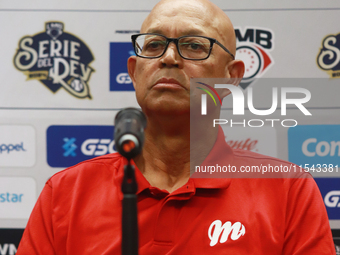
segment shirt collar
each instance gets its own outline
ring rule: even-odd
[[[193,174],[185,185],[172,193],[170,194],[176,195],[186,193],[194,194],[196,188],[205,189],[225,189],[229,187],[231,180],[230,178],[211,178],[209,173],[205,173],[207,174],[201,175]],[[216,163],[221,165],[226,164],[232,164],[233,160],[233,152],[231,147],[226,143],[223,131],[221,127],[219,127],[217,138],[215,143],[212,149],[202,164],[207,166],[212,165],[216,165]],[[135,175],[137,183],[137,195],[147,189],[152,190],[156,190],[157,188],[151,186],[133,161],[131,163],[135,169]],[[127,160],[122,156],[117,169],[115,181],[116,184],[120,189],[124,174],[124,167],[127,163]],[[120,191],[120,198],[122,199],[123,195]]]
[[[232,148],[226,143],[224,133],[221,127],[219,127],[216,141],[212,149],[201,165],[202,166],[216,166],[217,162],[220,166],[232,164],[234,160]],[[231,180],[230,178],[212,178],[210,173],[195,173],[190,177],[194,182],[196,188],[215,189],[225,189],[229,187]]]
[[[137,190],[136,194],[138,194],[142,192],[142,191],[151,187],[150,183],[148,182],[141,172],[137,167],[134,161],[132,159],[131,164],[135,169],[135,176],[137,184]],[[116,169],[116,176],[114,180],[115,184],[119,189],[121,191],[121,186],[123,181],[124,173],[124,167],[128,162],[125,158],[121,156],[119,164],[117,168]],[[121,200],[123,197],[123,196],[122,192],[120,192],[119,192]]]

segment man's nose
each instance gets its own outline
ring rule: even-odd
[[[180,66],[180,62],[182,62],[182,59],[178,52],[176,45],[174,42],[170,42],[166,51],[162,57],[161,56],[161,61],[163,66],[174,66],[178,67]]]

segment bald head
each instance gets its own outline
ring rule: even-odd
[[[228,17],[218,6],[207,0],[162,0],[154,7],[142,25],[141,31],[142,33],[149,32],[161,32],[153,29],[156,27],[158,28],[162,26],[162,23],[167,22],[167,25],[174,23],[175,20],[181,20],[182,26],[174,29],[179,31],[185,27],[186,19],[196,20],[195,24],[197,31],[183,31],[183,33],[193,32],[196,34],[202,33],[201,35],[209,36],[216,39],[229,49],[231,53],[235,55],[236,47],[236,40],[233,25]]]
[[[141,36],[141,45],[136,44],[136,36],[134,39],[137,56],[131,56],[128,61],[128,70],[136,91],[137,100],[144,112],[167,114],[187,114],[190,110],[190,78],[242,78],[244,73],[244,65],[242,61],[233,58],[225,48],[235,55],[236,47],[235,33],[232,23],[222,10],[208,0],[161,0],[153,9],[142,24],[141,33],[149,33],[160,34],[168,38],[188,38],[188,36],[207,37],[217,39],[218,43],[214,43],[211,50],[204,41],[201,45],[202,39],[191,39],[180,44],[176,41],[171,40],[164,43],[164,39],[160,39],[158,36],[150,37],[152,40],[145,42],[145,35]],[[183,57],[182,50],[189,54],[210,54],[205,58],[194,59],[190,57]],[[231,92],[224,90],[219,94],[222,98]],[[151,55],[138,56],[139,49]],[[157,56],[151,54],[155,53],[162,53]],[[211,39],[210,43],[215,42]]]

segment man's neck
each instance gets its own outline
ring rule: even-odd
[[[193,153],[203,159],[207,156],[215,141],[210,138],[216,135],[205,130],[197,130],[196,134],[200,135],[193,140],[198,143],[194,145],[190,143],[190,122],[189,117],[185,118],[176,117],[169,119],[156,120],[148,118],[148,125],[145,134],[145,143],[142,153],[137,157],[134,160],[138,168],[149,182],[151,186],[166,190],[170,193],[187,183],[190,177],[190,153]],[[207,137],[210,137],[209,140],[203,140]]]
[[[152,186],[172,192],[185,184],[188,180],[190,176],[190,138],[189,121],[185,122],[175,118],[173,119],[167,119],[163,118],[160,120],[158,119],[148,118],[148,125],[145,134],[145,142],[142,154],[135,158],[134,161],[139,169]]]

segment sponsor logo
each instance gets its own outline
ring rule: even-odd
[[[68,167],[76,164],[82,161],[103,155],[116,152],[114,145],[115,143],[113,138],[114,128],[113,126],[50,126],[47,130],[47,158],[48,164],[52,167]]]
[[[242,140],[226,140],[228,145],[233,149],[240,149],[244,150],[255,151],[256,149],[256,145],[258,142],[258,140],[253,140],[249,138],[248,139]]]
[[[77,37],[69,33],[64,31],[64,24],[61,22],[47,22],[45,25],[45,31],[36,34],[32,36],[26,36],[20,39],[18,49],[14,57],[14,64],[17,69],[27,75],[27,80],[36,79],[46,86],[50,91],[55,92],[62,88],[75,97],[80,98],[87,98],[91,99],[90,90],[88,83],[94,69],[89,65],[94,59],[93,55],[85,43]]]
[[[340,207],[340,190],[335,190],[328,192],[325,197],[324,200],[326,206],[329,207],[335,208],[336,207]]]
[[[318,165],[326,164],[328,165],[333,163],[334,167],[339,166],[340,158],[340,136],[339,131],[340,125],[301,125],[293,128],[289,128],[288,132],[288,136],[289,160],[290,161],[299,165],[312,164]]]
[[[314,178],[319,188],[325,204],[327,210],[328,216],[330,220],[340,220],[340,188],[339,190],[340,184],[340,178]]]
[[[328,155],[334,157],[337,150],[337,156],[340,156],[340,152],[339,148],[340,144],[340,141],[329,141],[331,142],[325,141],[319,141],[315,138],[310,138],[306,140],[305,140],[302,145],[302,151],[305,156],[311,157],[318,156],[323,157]]]
[[[327,36],[323,39],[319,53],[317,57],[317,64],[320,69],[327,72],[331,78],[340,78],[340,33],[336,35],[329,35]]]
[[[98,156],[116,152],[114,148],[114,144],[115,144],[113,139],[88,139],[84,141],[81,146],[81,150],[84,155],[91,156]]]
[[[246,233],[246,230],[244,226],[241,222],[237,222],[233,224],[229,221],[225,222],[222,226],[222,222],[219,220],[215,220],[215,221],[211,223],[210,228],[209,226],[208,234],[210,241],[210,246],[215,246],[218,242],[223,243],[224,243],[229,240],[228,239],[230,236],[230,239],[234,241],[238,239]]]
[[[340,229],[332,229],[332,233],[334,242],[335,244],[337,255],[340,254]]]
[[[17,248],[21,239],[24,229],[0,229],[0,255],[15,255],[17,251]]]
[[[64,143],[62,147],[64,149],[64,153],[63,156],[66,157],[70,156],[75,157],[77,155],[75,151],[78,147],[75,143],[76,139],[77,138],[73,138],[75,137],[69,138],[66,137],[62,140],[64,140]]]
[[[35,144],[35,132],[34,128],[30,126],[21,125],[0,125],[0,167],[32,167],[35,163],[35,149],[36,151]]]
[[[332,229],[332,233],[334,242],[335,243],[336,251],[339,252],[340,255],[340,229]]]
[[[16,244],[10,243],[3,243],[5,244],[0,244],[0,254],[3,255],[15,255],[17,251],[17,246],[14,245]]]
[[[269,53],[274,47],[274,34],[271,30],[264,28],[244,28],[246,29],[235,28],[235,32],[237,41],[236,58],[242,60],[245,64],[245,73],[240,85],[244,90],[253,82],[255,78],[261,77],[274,63],[273,59]]]
[[[28,219],[32,209],[36,201],[36,184],[33,178],[15,177],[0,177],[0,218],[5,219],[17,219],[15,218],[24,219]]]
[[[1,144],[0,147],[0,155],[2,152],[6,152],[9,153],[13,151],[27,151],[24,148],[23,142],[19,143],[21,144]]]
[[[129,76],[127,69],[127,59],[131,56],[135,55],[132,44],[131,42],[111,42],[110,45],[110,91],[134,91],[134,89],[131,78]]]
[[[238,149],[247,150],[269,156],[273,157],[277,157],[277,143],[276,130],[270,127],[264,127],[260,129],[256,129],[247,127],[239,127],[231,129],[222,125],[222,129],[227,136],[225,138],[227,144],[234,149]]]
[[[20,203],[22,202],[22,198],[24,194],[22,193],[11,193],[7,192],[5,193],[0,193],[0,203]]]

